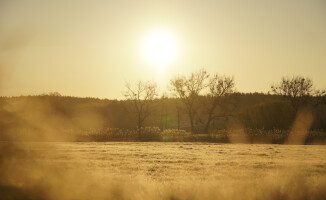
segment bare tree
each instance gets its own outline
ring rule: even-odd
[[[153,101],[158,94],[157,93],[157,86],[155,83],[138,81],[134,86],[130,85],[130,83],[126,83],[126,89],[127,89],[123,94],[128,101],[129,99],[132,103],[132,110],[137,116],[137,126],[139,137],[140,139],[141,135],[141,130],[144,124],[145,120],[149,117],[153,110],[153,109],[152,105]]]
[[[209,90],[207,95],[206,96],[205,106],[207,109],[207,115],[208,113],[207,119],[205,125],[204,132],[207,133],[209,129],[210,125],[212,121],[218,118],[224,118],[230,116],[230,114],[226,113],[216,113],[217,107],[221,107],[224,99],[234,92],[234,88],[235,84],[234,79],[233,77],[223,76],[219,76],[218,74],[214,74],[209,80],[208,87]],[[221,109],[224,110],[226,109]]]
[[[311,103],[311,97],[317,97],[318,100],[322,100],[316,102],[315,105],[322,103],[325,99],[326,90],[315,90],[313,86],[313,82],[310,78],[306,78],[301,76],[294,76],[290,78],[288,77],[283,77],[280,83],[271,86],[272,93],[286,97],[290,102],[295,111],[297,112],[300,107],[305,106],[309,103]]]
[[[187,114],[189,118],[191,128],[191,132],[194,133],[194,119],[195,111],[194,109],[195,103],[199,96],[202,90],[207,86],[206,83],[205,83],[209,75],[208,74],[204,69],[201,69],[201,70],[197,72],[193,72],[189,77],[176,77],[170,80],[170,89],[174,95],[182,101],[186,109]]]

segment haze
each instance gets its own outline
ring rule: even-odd
[[[33,95],[56,91],[64,95],[122,99],[125,81],[148,80],[157,81],[161,90],[165,90],[167,84],[172,77],[178,74],[186,75],[193,71],[204,67],[210,72],[215,72],[234,76],[237,90],[241,92],[267,92],[270,88],[271,83],[278,81],[282,76],[298,74],[308,76],[313,79],[316,87],[326,87],[325,71],[326,61],[326,2],[321,0],[261,1],[134,1],[28,1],[0,0],[0,38],[1,96]],[[154,63],[142,56],[141,50],[148,34],[156,30],[162,30],[167,32],[174,38],[178,53],[159,70]]]

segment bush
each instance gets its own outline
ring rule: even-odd
[[[180,142],[184,141],[184,139],[187,135],[188,133],[188,135],[190,134],[185,131],[186,130],[171,129],[166,129],[162,131],[163,141],[166,142],[170,141],[171,142]]]
[[[272,144],[282,144],[287,142],[291,130],[273,129],[254,129],[250,128],[240,129],[229,129],[215,130],[207,134],[192,134],[184,130],[168,129],[162,131],[157,127],[143,127],[141,137],[140,139],[137,130],[113,128],[109,128],[98,130],[79,131],[76,135],[76,140],[85,142],[89,141],[102,142],[111,141],[134,142],[138,141],[151,142],[200,142],[228,143],[233,142],[259,143]],[[322,131],[309,131],[305,136],[304,144],[322,144],[326,142],[326,133]],[[234,140],[234,138],[241,138],[245,140]]]
[[[162,136],[161,131],[159,127],[143,127],[145,128],[141,128],[141,136],[140,141],[162,141],[163,137]]]
[[[77,141],[94,141],[98,142],[109,141],[134,141],[137,139],[138,135],[137,131],[135,130],[124,129],[114,128],[107,128],[105,129],[92,129],[78,132],[76,138]]]

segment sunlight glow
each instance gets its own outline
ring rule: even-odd
[[[145,42],[145,47],[144,49],[147,59],[153,63],[154,63],[157,69],[161,69],[166,65],[168,61],[170,61],[175,57],[176,51],[176,44],[174,39],[171,35],[166,32],[162,31],[155,31],[148,36],[146,41]]]

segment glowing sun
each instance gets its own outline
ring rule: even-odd
[[[162,68],[166,63],[174,58],[176,54],[176,43],[174,39],[169,33],[162,31],[155,31],[148,35],[145,41],[144,48],[144,52],[148,60],[149,60],[154,63],[157,68]]]

